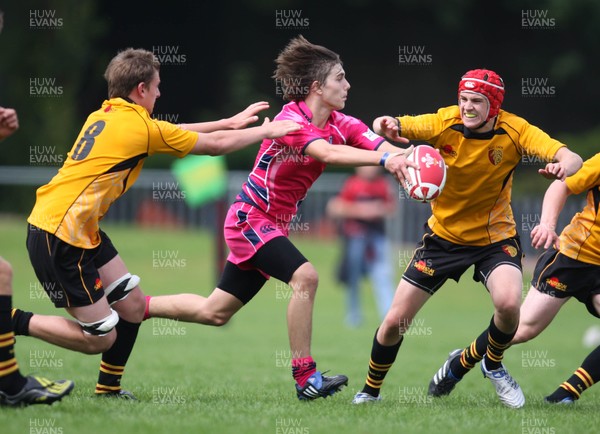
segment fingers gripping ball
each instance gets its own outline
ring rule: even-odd
[[[410,198],[419,202],[429,202],[438,197],[441,193],[444,187],[446,180],[446,165],[441,155],[435,148],[425,145],[418,145],[406,159],[412,161],[419,166],[420,170],[416,170],[410,167],[407,169],[411,179],[405,179],[404,188]]]

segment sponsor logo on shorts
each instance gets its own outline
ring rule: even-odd
[[[262,226],[261,227],[260,229],[261,233],[266,234],[272,232],[276,230],[275,226],[271,224],[266,224]]]
[[[560,280],[556,277],[551,277],[547,279],[546,278],[546,283],[557,290],[562,291],[566,291],[567,289],[567,285],[559,281]]]
[[[424,260],[420,260],[414,263],[414,268],[415,268],[422,273],[430,276],[434,276],[435,270],[427,266],[425,261]]]
[[[96,280],[94,286],[94,290],[98,291],[99,290],[103,288],[103,286],[102,282],[100,278],[96,278]]]
[[[502,248],[503,251],[507,254],[512,257],[514,257],[517,255],[518,251],[514,246],[508,245],[503,245]]]

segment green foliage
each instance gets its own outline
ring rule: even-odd
[[[96,2],[75,2],[68,0],[30,1],[12,2],[2,5],[4,13],[4,29],[0,36],[0,48],[3,60],[0,64],[0,105],[16,108],[20,119],[20,130],[3,145],[1,164],[29,165],[30,147],[45,146],[53,147],[55,154],[65,155],[72,146],[83,120],[79,109],[86,85],[102,80],[103,69],[99,68],[98,62],[102,63],[106,60],[95,44],[106,29],[105,21],[96,15]]]
[[[585,160],[590,158],[599,152],[600,152],[600,125],[587,131],[584,131],[578,134],[574,133],[565,133],[558,136],[558,139],[569,146],[569,148],[576,152]]]

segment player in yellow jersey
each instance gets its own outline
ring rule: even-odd
[[[521,307],[521,316],[517,332],[511,343],[515,344],[527,341],[539,335],[550,323],[565,303],[573,296],[582,303],[593,316],[600,318],[600,217],[598,210],[600,203],[600,153],[585,161],[581,169],[563,182],[555,181],[549,186],[545,195],[539,225],[532,230],[532,245],[537,248],[543,247],[547,249],[538,259],[529,291]],[[580,397],[581,393],[600,379],[600,345],[586,357],[582,364],[567,381],[563,382],[553,393],[544,399],[550,403],[572,403]],[[569,195],[587,192],[587,202],[583,210],[575,215],[559,236],[555,233],[558,217]]]
[[[465,350],[455,350],[430,383],[429,393],[434,396],[448,395],[465,373],[481,360],[484,376],[491,380],[501,401],[509,407],[521,407],[524,403],[523,392],[502,365],[502,357],[517,329],[522,287],[521,248],[510,204],[513,173],[524,154],[533,155],[550,162],[540,172],[543,176],[562,180],[577,171],[581,165],[581,158],[566,147],[520,117],[500,109],[504,94],[503,80],[494,71],[479,69],[467,72],[459,82],[458,105],[442,108],[435,113],[417,116],[381,117],[374,120],[374,131],[395,140],[399,137],[428,142],[439,150],[448,168],[444,192],[431,204],[432,215],[397,288],[392,306],[377,331],[373,341],[366,383],[353,402],[359,404],[381,399],[379,392],[385,377],[394,362],[405,333],[417,313],[433,294],[449,279],[458,280],[467,269],[474,265],[474,280],[482,282],[489,292],[495,309],[489,327]]]
[[[125,365],[132,350],[145,309],[145,297],[139,287],[139,277],[131,275],[108,236],[99,228],[99,222],[114,201],[127,191],[136,180],[147,156],[160,153],[182,158],[189,153],[215,155],[228,153],[267,138],[276,138],[301,128],[293,121],[265,121],[261,127],[244,128],[258,119],[257,113],[269,106],[264,102],[255,103],[231,118],[213,122],[176,125],[150,118],[159,94],[159,62],[151,52],[140,49],[127,49],[117,54],[110,62],[105,72],[109,97],[98,110],[89,115],[62,167],[51,181],[37,190],[36,202],[28,220],[27,248],[35,273],[54,305],[67,311],[76,321],[59,316],[46,316],[15,310],[13,318],[16,333],[30,335],[60,346],[85,353],[103,353],[95,394],[133,398],[131,394],[122,390],[120,384]]]
[[[15,354],[15,338],[11,319],[12,299],[12,268],[9,262],[0,257],[0,406],[22,406],[41,403],[50,404],[61,399],[70,393],[74,386],[73,382],[68,380],[51,381],[40,376],[23,376],[20,372],[18,363]],[[0,107],[0,141],[13,134],[20,127],[16,111],[11,108]]]

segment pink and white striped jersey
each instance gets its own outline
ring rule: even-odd
[[[334,110],[323,129],[315,127],[311,121],[313,115],[304,101],[287,103],[275,118],[277,120],[292,120],[302,125],[302,129],[277,139],[265,139],[261,145],[254,166],[236,199],[236,202],[244,202],[256,207],[275,220],[286,220],[296,215],[298,208],[306,196],[308,190],[325,169],[327,165],[303,153],[307,146],[315,140],[325,140],[333,146],[341,144],[368,150],[376,150],[385,139],[374,133],[362,121]]]

